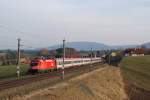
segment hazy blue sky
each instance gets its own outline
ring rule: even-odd
[[[12,48],[16,47],[16,42],[17,37],[21,37],[24,45],[36,47],[43,47],[61,43],[64,37],[69,41],[90,41],[103,43],[111,45],[134,44],[139,44],[145,42],[150,41],[150,0],[0,0],[0,48]]]

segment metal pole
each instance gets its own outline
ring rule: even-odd
[[[97,55],[95,51],[94,55],[95,53],[95,58],[97,58]]]
[[[64,70],[65,64],[65,38],[63,41],[63,61],[62,74],[62,79],[64,79],[64,74],[65,74]]]
[[[93,51],[91,47],[91,57],[89,58],[91,58],[89,71],[91,71],[92,65],[92,55]]]
[[[109,51],[109,64],[111,64],[111,51]]]
[[[18,40],[18,56],[17,69],[17,75],[19,79],[20,76],[20,43],[21,39],[19,37]]]

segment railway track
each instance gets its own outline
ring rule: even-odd
[[[49,73],[45,74],[37,75],[35,76],[23,79],[17,79],[9,81],[5,81],[0,83],[0,91],[14,87],[15,87],[27,84],[38,81],[43,80],[49,78],[52,73]]]
[[[48,73],[34,75],[30,77],[22,79],[18,79],[5,81],[0,83],[0,91],[4,91],[3,90],[12,88],[17,87],[28,84],[35,82],[41,81],[46,79],[50,79],[58,77],[59,79],[61,78],[61,74],[62,70],[59,70],[55,71]],[[68,78],[73,76],[77,74],[78,73],[85,73],[93,70],[98,68],[99,67],[95,66],[97,64],[93,64],[93,66],[94,67],[90,68],[90,65],[76,66],[69,68],[65,69],[65,78]]]

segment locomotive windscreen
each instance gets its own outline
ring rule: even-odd
[[[31,62],[30,66],[37,66],[39,64],[36,62]]]

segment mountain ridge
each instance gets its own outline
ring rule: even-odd
[[[79,42],[68,42],[66,43],[66,47],[74,48],[78,50],[78,51],[85,50],[91,50],[91,48],[94,50],[103,50],[116,49],[120,49],[133,48],[142,46],[140,45],[121,45],[123,46],[119,45],[112,45],[114,46],[103,44],[104,43],[92,42],[81,41]],[[62,45],[55,45],[47,48],[50,50],[60,48],[62,48]],[[145,46],[150,48],[150,41],[147,45],[147,43],[141,45],[145,45]]]
[[[148,43],[141,44],[143,45],[147,48],[150,48],[150,42],[146,42]]]
[[[64,45],[67,47],[74,48],[78,50],[91,50],[91,48],[94,50],[99,50],[103,48],[103,49],[107,49],[110,47],[106,45],[101,43],[93,42],[68,42]],[[55,45],[53,46],[47,48],[49,49],[53,49],[62,48],[62,45]]]

